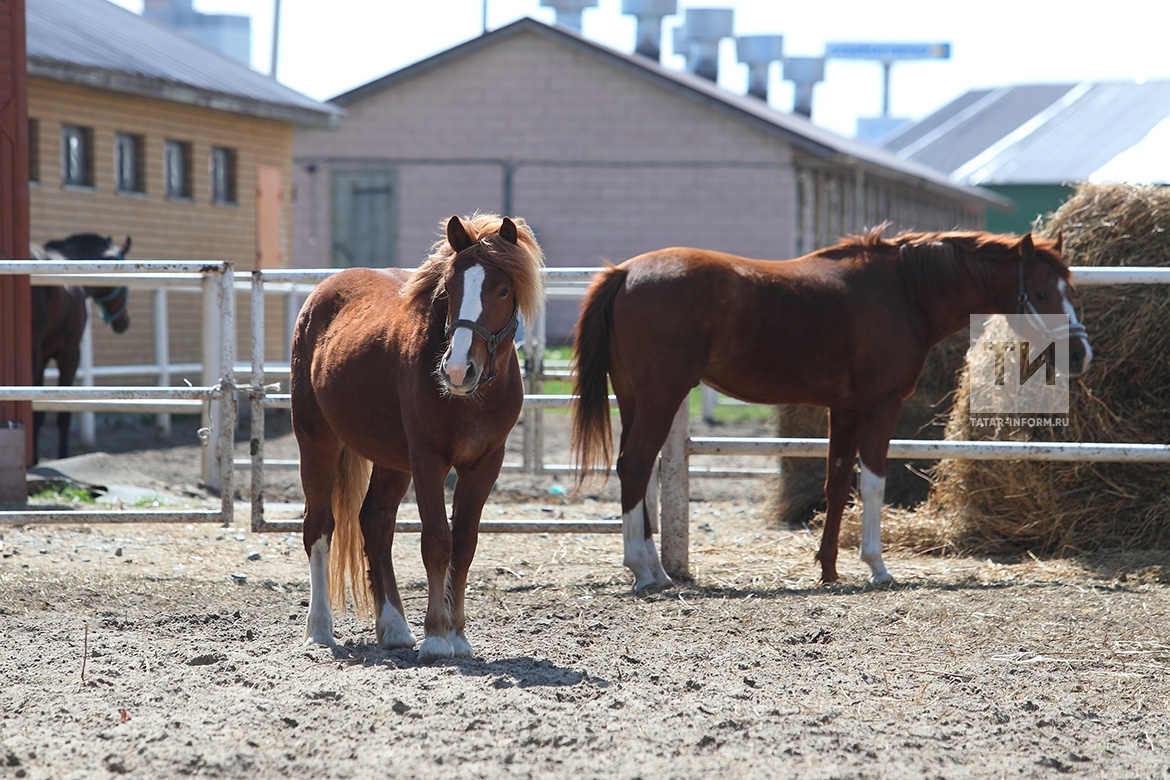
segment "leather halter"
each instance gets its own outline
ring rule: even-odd
[[[91,296],[98,305],[100,315],[104,323],[109,324],[125,315],[128,305],[128,288],[124,286],[111,288],[109,293],[102,296]],[[106,305],[121,293],[124,297],[121,305],[115,312],[110,313]],[[113,250],[115,260],[120,261],[126,260],[121,250],[111,244],[109,248]],[[101,259],[108,259],[108,252]]]
[[[445,338],[449,340],[456,328],[463,327],[470,330],[484,340],[488,350],[488,363],[489,371],[481,375],[479,380],[469,393],[477,390],[491,383],[498,375],[495,366],[498,347],[510,333],[515,331],[519,323],[519,316],[515,307],[512,316],[508,323],[499,331],[493,334],[478,322],[464,319],[458,319],[448,324],[445,330]],[[480,244],[484,239],[480,239],[473,246]],[[464,252],[474,247],[467,247]]]
[[[93,296],[94,301],[98,304],[100,315],[103,321],[108,324],[122,317],[126,312],[128,304],[128,288],[123,286],[113,288],[110,292],[102,296]],[[121,306],[114,312],[110,313],[106,304],[117,297],[120,293],[124,295]]]
[[[1065,341],[1078,338],[1087,340],[1087,329],[1083,324],[1071,317],[1069,324],[1051,328],[1047,327],[1043,315],[1037,310],[1026,291],[1024,261],[1022,255],[1018,261],[1019,292],[1017,313],[1023,315],[1031,326],[1042,335],[1046,341]]]

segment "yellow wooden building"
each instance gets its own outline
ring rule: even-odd
[[[341,110],[311,99],[231,59],[104,0],[27,0],[28,98],[30,153],[30,237],[37,243],[83,231],[133,239],[129,259],[231,260],[238,270],[285,265],[289,263],[292,192],[292,148],[294,128],[335,128]],[[131,329],[119,336],[95,323],[95,357],[98,364],[150,363],[152,324],[151,295],[135,291],[130,297]],[[202,314],[197,295],[170,295],[171,357],[174,362],[198,361]],[[281,355],[280,328],[273,328],[271,354]]]

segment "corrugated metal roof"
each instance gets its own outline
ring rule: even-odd
[[[26,0],[28,75],[35,76],[311,126],[334,126],[341,112],[334,106],[318,102],[216,51],[199,44],[105,0]]]
[[[1116,158],[1139,144],[1159,123],[1170,116],[1170,80],[1140,83],[1112,82],[1014,86],[970,92],[884,142],[883,146],[902,158],[933,167],[957,182],[970,185],[1066,184],[1085,180]]]
[[[912,160],[903,160],[887,150],[841,136],[814,124],[803,116],[777,111],[753,96],[734,94],[703,78],[687,72],[673,70],[641,55],[622,52],[590,40],[569,29],[525,18],[332,98],[330,102],[345,107],[453,61],[523,33],[535,33],[614,63],[637,76],[649,79],[686,97],[731,113],[741,121],[747,121],[778,135],[804,152],[838,164],[855,166],[910,185],[945,193],[951,197],[1002,207],[1008,202],[991,192],[955,183],[934,169]]]

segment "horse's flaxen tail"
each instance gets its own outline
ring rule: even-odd
[[[372,616],[373,607],[368,578],[368,564],[364,549],[364,540],[359,521],[359,513],[370,482],[371,462],[344,445],[339,456],[332,499],[334,522],[328,569],[328,589],[332,610],[344,613],[346,606],[346,590],[348,585],[356,614],[359,618]]]
[[[574,403],[571,433],[573,460],[578,470],[577,488],[581,487],[593,471],[601,470],[607,478],[612,454],[612,432],[611,428],[608,379],[610,368],[610,343],[614,300],[623,288],[627,274],[624,269],[610,266],[596,276],[585,297],[574,342],[575,366],[574,393],[579,399]]]

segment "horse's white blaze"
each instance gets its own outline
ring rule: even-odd
[[[416,640],[401,612],[388,601],[383,603],[376,621],[376,633],[379,645],[384,649],[410,647],[415,645]]]
[[[470,363],[470,352],[473,335],[472,331],[466,328],[457,328],[452,335],[450,345],[450,352],[445,365],[445,370],[453,385],[457,387],[463,385]],[[457,319],[476,322],[482,312],[481,296],[486,273],[481,265],[475,264],[464,271],[463,294]]]
[[[635,576],[634,590],[639,591],[650,585],[665,586],[672,582],[662,566],[652,537],[646,539],[644,531],[644,502],[639,501],[632,510],[623,514],[623,546],[624,552],[623,565],[631,570]]]
[[[1067,284],[1064,280],[1059,280],[1058,284],[1058,288],[1062,297],[1063,310],[1068,317],[1070,325],[1079,324],[1072,301],[1069,288]],[[1093,356],[1092,350],[1087,339],[1084,338],[1085,354],[1081,370],[1087,370]]]
[[[886,479],[873,473],[863,462],[861,466],[860,491],[863,506],[862,519],[861,559],[871,567],[871,583],[880,584],[891,583],[893,579],[886,568],[882,559],[881,550],[880,524]]]
[[[332,618],[329,604],[327,578],[327,568],[329,549],[329,543],[326,537],[320,537],[311,547],[309,560],[310,576],[310,606],[307,619],[306,644],[332,645],[334,643],[332,627]]]

